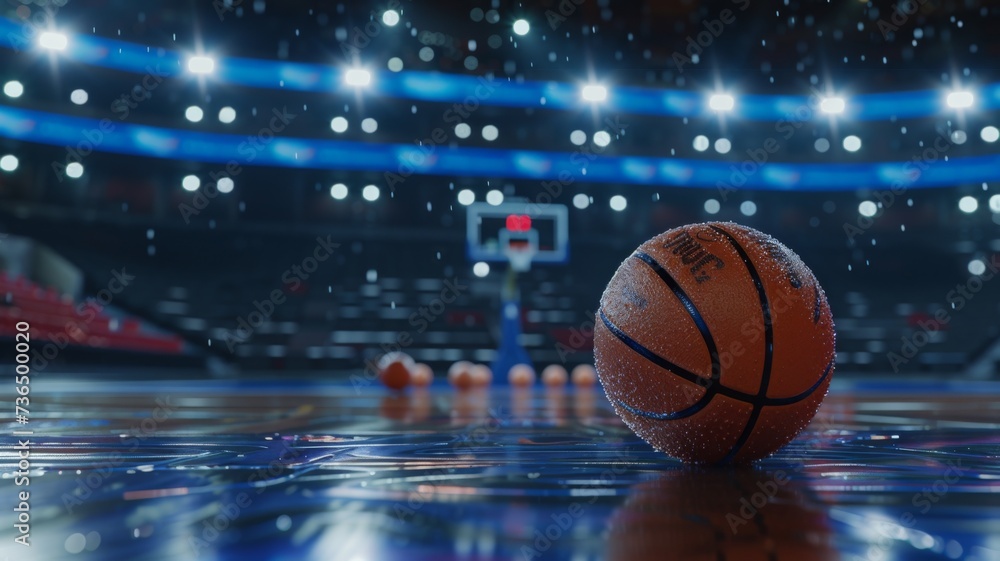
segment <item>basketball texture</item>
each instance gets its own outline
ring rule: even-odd
[[[635,433],[661,452],[691,463],[746,463],[768,456],[793,439],[811,420],[827,392],[834,368],[834,325],[826,297],[812,273],[795,253],[776,240],[756,230],[733,223],[707,223],[677,227],[647,241],[622,263],[602,295],[595,330],[595,361],[600,380],[617,413]]]

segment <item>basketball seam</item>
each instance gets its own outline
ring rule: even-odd
[[[769,302],[762,280],[745,249],[730,233],[723,229],[715,226],[709,226],[714,230],[726,237],[730,244],[734,248],[746,267],[749,274],[755,286],[759,299],[764,320],[764,363],[762,368],[761,379],[756,398],[753,402],[750,416],[742,432],[734,445],[722,460],[722,463],[729,463],[739,452],[749,438],[764,406],[760,400],[765,398],[769,384],[773,359],[773,326]]]
[[[601,308],[598,314],[606,328],[620,341],[648,361],[674,375],[698,385],[697,381],[688,377],[704,380],[704,378],[688,371],[659,356],[632,339],[608,318]],[[809,397],[823,382],[828,376],[835,361],[831,359],[821,377],[808,389],[797,395],[781,398],[766,397],[759,400],[756,395],[738,391],[721,384],[711,386],[719,394],[741,402],[751,404],[759,403],[764,406],[779,406],[795,404]],[[655,419],[662,418],[667,419],[668,414],[645,412],[616,400],[632,412]]]

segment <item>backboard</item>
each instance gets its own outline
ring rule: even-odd
[[[468,258],[473,261],[500,262],[509,262],[520,269],[518,255],[523,259],[529,253],[531,263],[565,263],[568,259],[568,212],[566,206],[554,204],[537,204],[531,201],[513,199],[498,205],[481,202],[467,206],[467,248]]]

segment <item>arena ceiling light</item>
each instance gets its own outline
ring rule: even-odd
[[[371,73],[367,70],[359,68],[353,68],[346,71],[344,78],[348,85],[359,87],[367,86],[371,83],[372,77]]]
[[[967,268],[970,274],[975,275],[981,275],[985,273],[986,269],[985,263],[980,259],[973,259],[968,263]]]
[[[19,161],[17,157],[13,155],[5,155],[2,157],[0,157],[0,170],[7,172],[12,172],[17,170],[19,164]]]
[[[88,94],[85,90],[81,89],[76,89],[71,92],[70,98],[71,102],[77,105],[82,105],[86,104],[89,98]]]
[[[62,51],[66,49],[68,45],[68,37],[64,34],[51,31],[47,31],[40,34],[38,38],[38,45],[46,49]]]
[[[876,214],[878,210],[878,206],[872,201],[866,200],[859,203],[858,210],[859,214],[865,217],[872,217]]]
[[[594,102],[602,102],[606,100],[608,95],[607,87],[597,84],[590,84],[585,86],[581,90],[581,96],[585,101]]]
[[[400,20],[400,16],[398,12],[394,10],[386,10],[382,15],[382,19],[383,23],[387,26],[392,27],[398,24]]]
[[[364,187],[362,191],[362,195],[365,200],[372,202],[376,201],[380,195],[380,189],[376,185],[370,184]]]
[[[742,202],[739,208],[741,213],[746,216],[753,216],[757,211],[757,205],[752,201],[747,200],[747,201]]]
[[[862,147],[862,142],[859,136],[851,135],[844,138],[843,143],[844,149],[850,152],[857,152]]]
[[[1000,213],[1000,194],[996,194],[989,197],[988,204],[991,212],[996,213]]]
[[[4,94],[12,98],[17,98],[24,94],[24,88],[22,83],[16,80],[12,80],[5,83],[3,89]]]
[[[228,177],[222,177],[217,182],[217,190],[221,193],[229,193],[233,191],[235,185],[234,180]]]
[[[476,277],[482,278],[487,277],[490,271],[490,267],[488,263],[480,261],[475,264],[473,268],[473,272]]]
[[[494,189],[489,191],[486,195],[486,202],[491,205],[498,206],[504,202],[504,196],[502,192]]]
[[[728,94],[713,94],[708,101],[709,108],[715,111],[724,112],[733,110],[735,106],[735,100],[733,96]]]
[[[587,194],[579,193],[573,196],[572,202],[574,206],[578,209],[582,210],[587,208],[590,204],[590,198]]]
[[[209,74],[213,72],[215,68],[215,60],[206,56],[193,56],[188,61],[188,65],[187,65],[189,72],[197,74]]]
[[[970,91],[966,91],[953,91],[947,95],[946,102],[949,107],[958,109],[969,108],[973,106],[975,101],[975,95]]]
[[[619,212],[625,210],[627,207],[627,200],[624,196],[618,195],[613,195],[609,201],[609,205],[611,209]]]
[[[66,175],[71,178],[76,179],[82,177],[84,173],[84,168],[82,164],[78,162],[71,162],[66,166],[65,171]]]
[[[227,106],[220,109],[218,116],[219,121],[225,124],[228,124],[234,122],[236,118],[236,112],[234,108]]]
[[[348,195],[348,188],[345,184],[341,183],[337,183],[332,185],[330,189],[330,195],[333,199],[337,200],[341,200],[345,199]]]
[[[182,188],[187,191],[191,192],[196,191],[200,188],[201,184],[201,180],[197,176],[193,175],[187,175],[182,180]]]
[[[186,119],[190,121],[195,123],[199,122],[203,119],[204,115],[204,111],[200,107],[196,106],[191,106],[186,109],[185,114]]]
[[[980,134],[983,141],[990,143],[996,142],[1000,137],[1000,131],[997,127],[991,126],[987,126],[982,129]]]
[[[529,33],[530,29],[530,24],[527,20],[523,19],[517,19],[513,24],[513,29],[514,33],[518,35],[523,36]]]
[[[459,203],[465,206],[470,205],[475,202],[475,194],[472,190],[468,189],[464,189],[459,191],[457,195],[457,199]]]
[[[840,97],[829,97],[821,100],[820,105],[820,110],[825,113],[830,114],[842,114],[846,108],[846,101]]]
[[[711,214],[717,214],[721,209],[721,204],[718,200],[714,199],[707,199],[704,204],[704,209],[706,213]]]
[[[978,208],[978,201],[975,197],[971,196],[964,196],[959,199],[958,206],[961,211],[968,214],[974,213]]]

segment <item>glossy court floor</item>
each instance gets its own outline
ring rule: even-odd
[[[6,499],[0,556],[14,560],[342,560],[347,561],[548,559],[574,561],[605,559],[803,560],[1000,559],[1000,383],[861,383],[837,379],[815,422],[787,448],[751,468],[691,468],[653,451],[618,420],[600,390],[494,389],[459,393],[446,386],[394,395],[374,385],[363,389],[312,382],[125,382],[46,378],[34,384],[30,485],[31,549],[14,544],[16,441],[3,439],[1,497]]]

